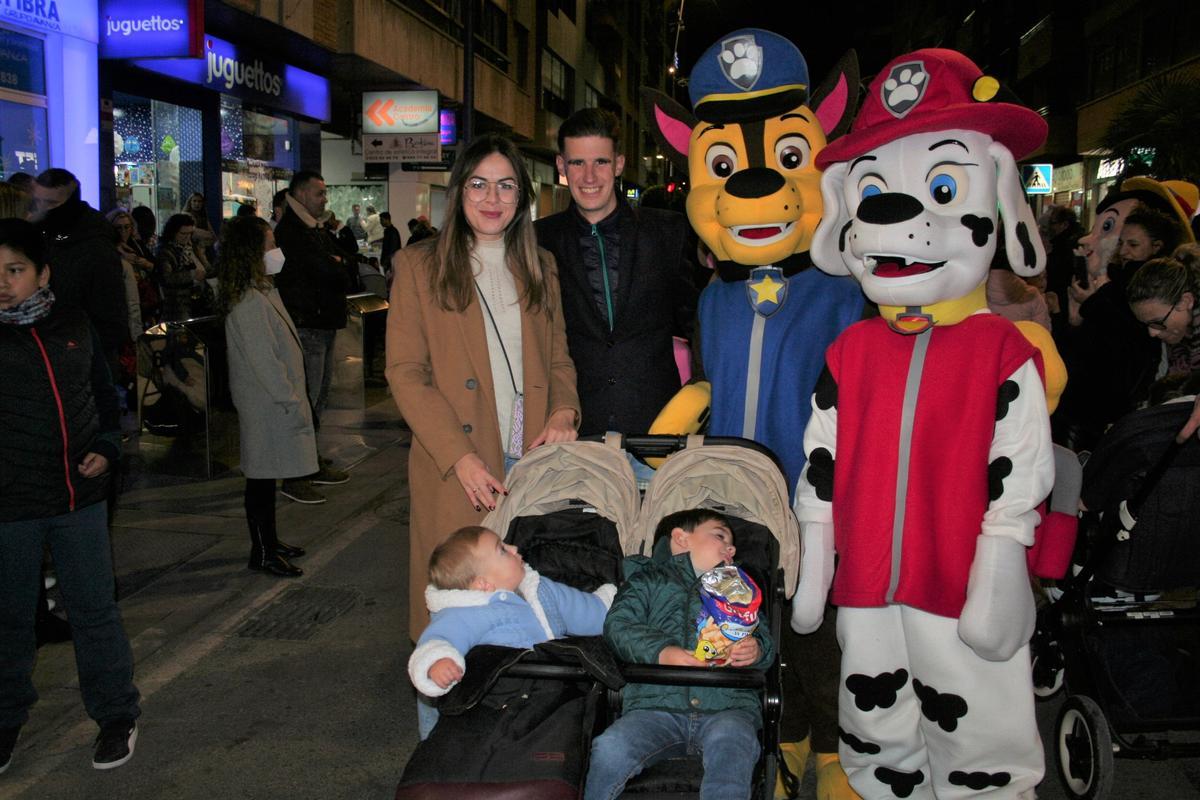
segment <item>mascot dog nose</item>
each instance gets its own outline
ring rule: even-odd
[[[920,201],[910,195],[902,193],[881,193],[863,199],[858,207],[857,216],[861,221],[872,224],[896,224],[915,218],[924,211],[924,207]]]
[[[735,197],[743,199],[754,199],[769,196],[782,189],[786,183],[783,176],[773,169],[765,168],[750,168],[738,172],[728,179],[725,185],[726,192]]]

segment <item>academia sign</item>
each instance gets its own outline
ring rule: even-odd
[[[116,59],[145,58],[198,58],[203,56],[204,37],[203,32],[204,7],[203,0],[159,0],[151,7],[143,0],[100,0],[100,33],[99,50],[101,58]]]
[[[362,96],[363,134],[439,134],[439,116],[438,93],[434,91],[389,91],[385,92],[364,92]]]

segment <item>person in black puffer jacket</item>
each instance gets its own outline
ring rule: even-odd
[[[121,346],[129,339],[127,306],[121,260],[112,228],[103,216],[81,199],[80,184],[73,174],[63,169],[51,168],[38,175],[33,186],[36,216],[47,245],[52,277],[51,287],[60,304],[77,306],[84,310],[99,335],[110,370],[116,374]]]
[[[139,693],[132,683],[133,658],[116,603],[106,513],[108,471],[121,455],[117,400],[97,333],[81,309],[55,303],[46,248],[36,228],[21,219],[0,220],[0,373],[6,378],[0,384],[0,772],[8,766],[22,725],[37,697],[31,678],[35,652],[35,622],[44,546],[50,546],[74,635],[80,687],[88,714],[101,726],[92,759],[95,769],[115,768],[130,759],[136,741]]]

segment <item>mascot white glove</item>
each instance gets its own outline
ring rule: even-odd
[[[835,557],[833,524],[829,522],[801,522],[801,544],[802,548],[798,586],[792,600],[791,628],[798,633],[807,634],[816,631],[821,625],[828,595],[833,578]]]
[[[958,623],[959,638],[982,658],[991,661],[1007,661],[1024,645],[1029,642],[1035,627],[1035,603],[1029,581],[1025,547],[1020,542],[1004,536],[980,535],[968,580],[966,601]]]

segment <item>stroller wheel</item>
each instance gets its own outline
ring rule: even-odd
[[[1031,663],[1032,681],[1035,696],[1040,700],[1051,698],[1059,692],[1063,685],[1065,671],[1063,667],[1061,654],[1058,650],[1057,643],[1052,643],[1044,652],[1034,655]]]
[[[1113,752],[1111,734],[1103,712],[1091,698],[1081,695],[1068,697],[1059,713],[1055,729],[1054,744],[1059,776],[1068,796],[1085,800],[1102,800],[1110,795],[1114,775]]]

